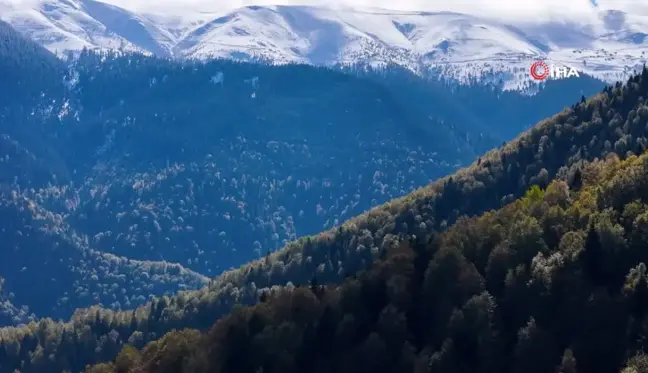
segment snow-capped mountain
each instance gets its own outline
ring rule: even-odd
[[[505,81],[508,88],[515,88],[530,79],[528,71],[531,63],[539,59],[560,63],[608,81],[616,81],[643,64],[648,46],[648,18],[617,11],[600,12],[596,19],[577,23],[549,21],[530,23],[506,23],[472,15],[444,12],[409,12],[374,9],[335,9],[301,6],[251,6],[225,12],[184,11],[181,15],[135,12],[94,0],[26,0],[11,3],[6,0],[0,0],[0,18],[59,55],[84,48],[122,49],[180,58],[210,58],[261,59],[276,63],[301,63],[321,65],[352,64],[377,65],[395,63],[419,72],[432,71],[446,77],[464,81],[472,77]]]

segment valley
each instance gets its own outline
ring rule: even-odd
[[[559,110],[574,98],[600,89],[604,83],[590,77],[548,83],[535,97],[512,92],[499,93],[490,86],[477,85],[455,87],[423,79],[398,67],[372,71],[347,69],[342,71],[299,65],[275,66],[228,61],[182,62],[141,55],[86,52],[69,66],[7,29],[5,72],[16,79],[5,86],[2,117],[3,145],[3,217],[14,224],[3,232],[5,247],[13,253],[0,266],[6,294],[12,297],[6,308],[14,324],[40,317],[69,318],[76,309],[96,305],[117,310],[134,308],[155,297],[201,287],[226,270],[266,256],[297,239],[342,225],[349,219],[390,200],[402,196],[465,165],[490,148],[496,147],[551,111]],[[507,122],[507,112],[519,112],[516,122]],[[44,85],[27,77],[38,74]],[[21,63],[23,58],[35,62],[34,66]]]
[[[179,19],[139,14],[100,2],[37,0],[30,7],[1,3],[0,24],[0,267],[0,373],[289,372],[577,372],[643,372],[646,329],[646,203],[648,69],[631,72],[642,58],[641,24],[635,16],[610,12],[600,15],[608,31],[580,34],[591,48],[551,37],[556,28],[520,28],[457,13],[396,12],[280,6],[250,6],[225,14]],[[524,79],[526,60],[562,55],[567,62],[569,52],[588,56],[582,76],[536,84]],[[634,42],[630,57],[614,55]],[[598,65],[593,56],[611,59]]]
[[[26,350],[12,348],[8,343],[28,346],[31,340],[57,363],[47,369],[81,370],[86,364],[112,360],[123,347],[115,363],[95,365],[91,372],[111,372],[116,369],[161,371],[182,357],[182,371],[206,371],[224,369],[222,363],[253,371],[259,366],[283,366],[263,344],[255,348],[271,357],[268,362],[240,358],[217,340],[235,338],[221,329],[240,330],[244,339],[273,331],[275,323],[292,323],[300,316],[308,329],[330,311],[335,326],[350,315],[368,315],[367,328],[386,318],[375,313],[418,319],[398,307],[426,306],[435,316],[428,322],[453,325],[460,320],[452,302],[462,305],[463,315],[486,312],[485,317],[499,318],[499,312],[513,313],[505,325],[513,330],[500,335],[515,346],[527,340],[514,332],[533,334],[556,327],[564,331],[563,322],[605,324],[605,329],[575,329],[563,337],[559,334],[544,348],[549,360],[537,364],[543,373],[548,366],[578,363],[601,372],[613,366],[641,364],[641,355],[632,355],[640,346],[632,334],[616,336],[627,339],[629,357],[602,355],[591,341],[610,342],[608,331],[624,333],[626,321],[631,323],[631,333],[643,333],[623,304],[632,300],[644,280],[641,253],[645,157],[632,154],[646,151],[646,112],[644,97],[648,69],[623,85],[618,84],[541,122],[501,148],[488,152],[473,164],[412,193],[381,206],[317,236],[299,239],[273,254],[222,275],[201,290],[156,299],[134,311],[117,312],[97,307],[77,312],[69,323],[41,320],[29,326],[1,329],[3,372],[21,366],[23,372],[43,371],[46,361]],[[499,327],[488,322],[486,330],[472,323],[464,327],[469,334],[425,335],[405,339],[412,347],[411,355],[391,357],[407,365],[420,363],[449,364],[487,364],[471,358],[471,350],[449,350],[453,340],[468,341]],[[425,282],[419,290],[429,292],[425,299],[448,299],[439,303],[411,302],[408,278]],[[392,341],[390,334],[358,330],[360,343],[367,340]],[[617,312],[618,319],[588,311],[585,319],[570,301],[587,310],[602,307]],[[579,298],[561,300],[560,284],[571,280]],[[219,358],[204,360],[205,343],[218,343]],[[569,313],[543,308],[545,300],[570,309]],[[92,349],[97,353],[72,356],[68,351]],[[321,348],[313,350],[314,355],[343,353]],[[439,349],[421,348],[419,343],[439,344]],[[263,322],[250,332],[243,323]],[[143,356],[154,356],[142,360],[134,349],[144,347]],[[258,307],[241,309],[235,305],[259,303]],[[197,328],[176,332],[157,339],[172,329]],[[298,356],[306,351],[297,349],[285,352]],[[344,301],[338,305],[336,294],[344,294]],[[505,367],[515,363],[494,359]],[[528,367],[521,358],[515,366]],[[495,303],[503,304],[502,311],[493,308]],[[533,303],[516,302],[521,296]],[[602,267],[602,254],[610,264]],[[300,364],[312,363],[313,359],[302,359]],[[52,343],[51,338],[62,338],[59,344]],[[198,330],[210,330],[203,338]],[[337,293],[334,285],[344,283]],[[569,319],[552,316],[555,312]],[[154,360],[162,365],[147,365]],[[160,349],[168,353],[158,357]],[[322,289],[318,283],[330,284]],[[447,298],[449,292],[458,298]]]

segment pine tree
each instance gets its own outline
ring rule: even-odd
[[[572,179],[572,181],[570,187],[577,190],[581,188],[583,184],[582,178],[582,174],[579,168],[577,168]]]
[[[603,249],[598,232],[594,224],[590,224],[590,225],[584,247],[584,249],[581,253],[581,257],[584,273],[590,282],[597,285],[603,284],[605,283],[604,272],[602,267],[603,263]]]
[[[554,366],[555,348],[551,335],[537,325],[535,320],[531,318],[527,325],[518,332],[518,342],[515,351],[515,372],[520,373],[544,373],[552,371]]]

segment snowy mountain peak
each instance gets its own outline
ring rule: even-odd
[[[260,59],[275,63],[303,63],[320,65],[357,64],[377,65],[398,64],[415,71],[435,71],[443,76],[463,81],[474,77],[506,82],[508,88],[515,88],[530,78],[528,72],[531,62],[538,59],[556,61],[609,81],[621,79],[643,62],[648,42],[648,19],[618,11],[602,11],[598,18],[586,24],[569,22],[506,23],[472,15],[449,12],[409,12],[370,8],[366,9],[330,8],[307,6],[251,6],[224,12],[205,12],[198,9],[177,14],[155,14],[131,11],[109,4],[92,0],[30,0],[19,5],[0,0],[0,18],[59,55],[84,48],[120,49],[181,58],[231,58],[245,60]]]

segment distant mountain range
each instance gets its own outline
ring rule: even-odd
[[[251,6],[226,12],[205,12],[200,9],[189,9],[177,14],[154,14],[130,11],[113,5],[90,0],[39,0],[16,3],[0,0],[0,17],[21,32],[60,56],[86,48],[138,51],[165,57],[206,59],[217,57],[244,60],[263,60],[274,63],[301,63],[319,65],[357,64],[370,66],[396,64],[421,73],[433,73],[442,77],[464,81],[474,78],[484,81],[503,81],[506,89],[522,88],[529,79],[528,69],[533,60],[541,59],[564,63],[595,77],[610,82],[621,80],[644,63],[647,48],[648,18],[617,11],[602,11],[596,20],[583,24],[540,21],[533,23],[505,23],[471,15],[445,12],[407,12],[376,9],[334,9],[300,6]]]

